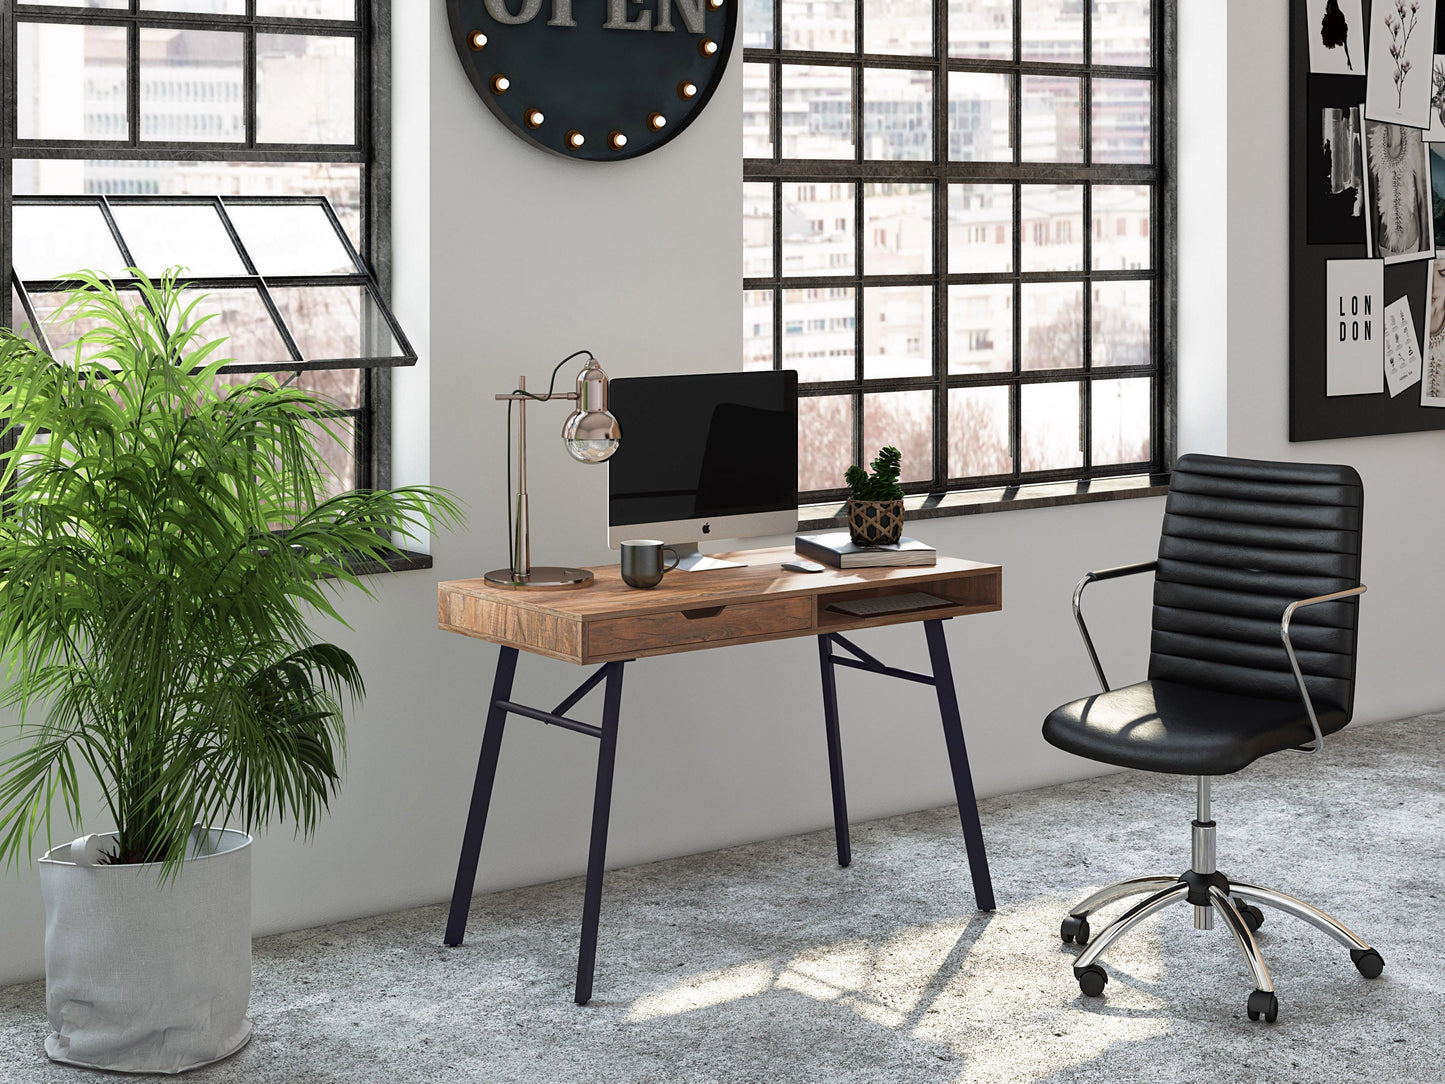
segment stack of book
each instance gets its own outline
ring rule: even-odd
[[[795,540],[795,551],[798,555],[839,568],[897,567],[930,566],[936,564],[936,549],[904,535],[896,545],[860,546],[852,542],[848,531],[839,531],[796,535]]]

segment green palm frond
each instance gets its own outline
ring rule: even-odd
[[[850,495],[853,499],[871,501],[898,500],[904,498],[904,492],[898,481],[901,471],[901,453],[895,446],[884,446],[871,464],[871,474],[855,464],[845,470],[845,481],[850,490]]]
[[[0,744],[0,856],[16,863],[60,802],[75,822],[82,765],[96,776],[120,834],[118,861],[160,861],[167,876],[180,868],[192,825],[240,821],[247,829],[289,819],[302,836],[310,835],[337,789],[344,746],[343,704],[365,692],[355,662],[340,647],[313,641],[308,619],[317,614],[339,619],[335,596],[349,586],[370,592],[355,563],[384,561],[434,528],[458,524],[461,509],[450,495],[427,486],[325,495],[327,468],[319,446],[337,413],[333,403],[264,373],[237,385],[217,380],[222,340],[211,340],[174,274],[121,291],[94,274],[82,274],[61,312],[83,333],[71,358],[51,358],[9,331],[0,331],[0,413],[15,440],[0,456],[0,702],[18,709],[18,720]]]

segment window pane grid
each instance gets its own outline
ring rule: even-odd
[[[87,113],[86,132],[57,138],[27,133],[24,124],[7,138],[6,146],[58,156],[97,157],[96,148],[104,148],[105,157],[162,157],[184,151],[213,153],[223,148],[233,158],[316,160],[319,151],[331,160],[364,161],[366,137],[364,95],[369,92],[365,27],[357,20],[344,21],[253,17],[146,10],[136,11],[19,6],[9,18],[23,40],[45,30],[113,30],[125,35],[119,74],[124,80],[124,108]],[[158,39],[168,31],[184,45],[184,35],[200,35],[213,41],[237,38],[241,113],[240,138],[222,139],[209,132],[198,138],[162,138],[145,118],[178,119],[164,115],[165,92],[196,96],[213,88],[196,85],[215,73],[182,52],[179,57],[157,57]],[[268,118],[257,90],[261,72],[271,68],[281,83],[272,116],[294,119],[296,99],[328,103],[330,116],[310,129],[325,138],[257,138]],[[285,55],[286,42],[315,42],[320,52]],[[91,67],[87,57],[85,77],[115,69],[114,63]],[[350,66],[334,64],[338,51],[349,54]],[[143,93],[149,87],[159,90],[159,96]],[[258,50],[258,40],[271,46],[267,49]],[[290,74],[290,86],[279,74]]]
[[[254,26],[261,29],[303,29],[309,32],[342,32],[365,29],[361,19],[322,19],[299,16],[248,16],[243,13],[195,12],[149,7],[134,12],[125,6],[104,8],[16,3],[12,5],[15,14],[27,21],[73,22],[80,18],[87,22],[120,22],[141,20],[150,25],[199,27],[206,28]]]
[[[745,63],[763,63],[780,60],[790,63],[882,68],[910,68],[933,71],[1016,73],[1051,76],[1124,78],[1154,82],[1159,78],[1158,70],[1150,66],[1122,64],[1091,64],[1064,61],[1058,62],[1033,59],[1015,60],[870,53],[746,47],[742,53]],[[36,8],[36,12],[54,12],[49,8]],[[336,24],[327,24],[334,30]]]
[[[849,185],[854,191],[851,269],[746,278],[747,291],[788,291],[850,290],[854,315],[853,380],[801,373],[800,395],[850,401],[854,463],[872,458],[870,405],[897,418],[905,405],[932,430],[931,471],[904,466],[910,492],[1118,474],[1161,468],[1162,251],[1157,210],[1160,188],[1163,4],[1140,0],[1135,12],[1060,3],[1060,17],[1075,26],[1074,46],[1056,48],[1037,34],[1025,48],[1023,0],[1012,2],[1012,55],[950,55],[948,0],[934,0],[931,56],[922,55],[923,23],[883,36],[855,3],[852,35],[831,39],[827,49],[747,48],[743,59],[769,71],[773,89],[768,125],[775,136],[788,112],[795,130],[805,106],[785,89],[787,68],[838,69],[837,85],[851,84],[851,155],[831,161],[797,156],[773,137],[769,157],[744,156],[744,178],[753,187]],[[908,245],[908,222],[879,221],[864,193],[889,186],[932,185],[932,269]],[[960,229],[950,219],[950,191],[959,186],[1010,193],[1012,206],[996,221]],[[1134,20],[1133,37],[1093,65],[1094,22]],[[950,434],[976,415],[988,421],[987,455],[961,458]],[[1002,76],[1006,83],[959,83],[962,88],[1002,87],[1003,115],[948,82]],[[994,246],[994,233],[1006,234],[1003,253],[975,272],[958,245]],[[1068,303],[1042,307],[1025,327],[1025,289],[1052,289]],[[804,44],[788,34],[786,2],[770,8],[772,43]],[[790,332],[777,314],[773,366],[798,367],[781,346]],[[821,477],[805,479],[803,489],[818,499],[844,493],[840,477],[820,490]],[[1058,192],[1072,205],[1024,211],[1030,196]],[[1102,217],[1115,210],[1130,236],[1101,235]],[[1140,440],[1098,428],[1145,424]],[[1030,335],[1047,353],[1031,367],[1026,363]],[[869,97],[869,86],[897,88],[896,101]],[[974,143],[956,143],[960,123],[973,125]],[[907,161],[924,142],[932,145],[932,160]],[[810,325],[805,306],[793,306],[793,324]],[[890,53],[866,52],[870,41],[889,40]],[[1056,420],[1078,436],[1059,441]],[[958,146],[982,145],[984,152],[959,155]],[[1140,208],[1129,203],[1135,190],[1148,199]],[[918,372],[919,351],[932,355]],[[1096,137],[1096,116],[1108,126]],[[778,198],[776,223],[787,199]],[[781,269],[781,241],[773,261]],[[877,140],[893,142],[880,154]],[[918,314],[930,308],[931,325]]]

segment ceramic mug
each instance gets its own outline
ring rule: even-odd
[[[655,587],[660,583],[665,573],[676,568],[679,562],[676,552],[658,540],[625,540],[621,544],[621,576],[624,582],[633,588],[648,589]],[[673,554],[672,564],[664,565],[663,553],[665,549]]]

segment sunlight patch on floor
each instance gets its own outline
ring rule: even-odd
[[[927,988],[967,930],[970,920],[962,918],[899,931],[878,944],[857,940],[821,947],[798,954],[783,967],[776,984],[780,988],[794,990],[818,1000],[839,1001],[866,1019],[891,1029],[904,1028]]]
[[[1140,987],[1163,975],[1163,957],[1154,919],[1133,930],[1114,948],[1121,966],[1112,968],[1106,1000],[1083,999],[1071,972],[1075,953],[1061,950],[1056,930],[1063,910],[1056,898],[1042,898],[996,912],[983,936],[922,1014],[913,1032],[914,1038],[949,1046],[968,1066],[959,1084],[1029,1084],[1041,1081],[1062,1070],[1094,1060],[1114,1045],[1154,1039],[1171,1029],[1164,1002]],[[1042,1036],[1048,1041],[1020,1042],[1019,1035]]]
[[[684,983],[660,994],[644,996],[633,1003],[627,1014],[628,1022],[639,1022],[681,1014],[758,995],[774,987],[775,967],[770,961],[758,961],[693,976]]]
[[[1155,1038],[1171,1028],[1164,1002],[1147,990],[1165,974],[1156,919],[1145,922],[1114,947],[1108,998],[1097,1002],[1082,998],[1072,974],[1073,952],[1061,950],[1056,930],[1065,906],[1054,896],[1011,905],[987,917],[972,915],[897,931],[882,940],[852,939],[806,949],[785,962],[759,960],[692,976],[670,989],[640,998],[629,1007],[628,1022],[652,1021],[781,991],[819,1003],[848,1009],[870,1023],[951,1049],[965,1062],[967,1084],[1028,1084],[1099,1057],[1112,1046]],[[1020,1034],[1049,1037],[1049,1041],[1020,1043]],[[1183,908],[1165,913],[1164,922],[1180,919]]]
[[[901,1026],[972,920],[962,919],[902,930],[877,943],[856,939],[808,949],[779,966],[770,961],[757,961],[691,977],[669,991],[640,998],[629,1008],[628,1021],[650,1020],[751,997],[773,989],[795,992],[818,1002],[844,1002],[868,1020],[894,1029]]]

